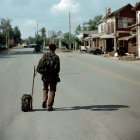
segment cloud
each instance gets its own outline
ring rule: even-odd
[[[70,11],[73,13],[78,13],[80,9],[80,3],[79,3],[74,0],[61,0],[58,4],[54,4],[51,9],[51,11],[53,14],[57,14]]]
[[[36,22],[37,21],[33,20],[29,19],[30,20],[26,20],[24,24],[24,26],[34,26]]]

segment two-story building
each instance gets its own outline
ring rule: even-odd
[[[124,47],[126,50],[127,52],[128,48],[128,44],[127,41],[121,40],[122,41],[118,41],[118,39],[123,37],[131,35],[130,34],[130,30],[129,26],[135,21],[136,17],[135,11],[133,10],[133,6],[131,4],[127,4],[127,5],[117,10],[112,13],[111,14],[111,10],[109,7],[108,13],[99,24],[98,29],[99,29],[99,33],[101,36],[100,35],[99,47],[102,46],[108,53],[108,51],[112,51],[122,48],[120,47]]]
[[[136,38],[137,42],[136,40],[137,43],[136,44],[137,48],[136,46],[137,50],[138,58],[140,58],[140,1],[134,8],[134,9],[136,12],[136,25],[135,23],[136,31]]]
[[[131,30],[131,35],[126,37],[120,38],[118,39],[121,40],[126,40],[128,43],[128,53],[133,54],[136,56],[138,56],[140,59],[140,2],[132,9],[136,11],[136,20],[134,24],[130,26],[129,26]]]
[[[92,34],[96,34],[99,32],[96,30],[92,30],[94,31],[84,31],[78,32],[80,33],[76,36],[81,40],[82,43],[84,40],[84,44],[82,45],[87,46],[91,46],[90,37]]]
[[[127,52],[128,48],[128,42],[124,40],[122,40],[118,41],[119,38],[125,37],[130,35],[130,30],[132,30],[128,27],[135,21],[136,17],[136,14],[134,10],[133,11],[133,7],[131,4],[127,4],[127,5],[111,13],[111,8],[109,8],[107,13],[105,17],[99,22],[98,27],[98,34],[94,34],[90,35],[89,42],[91,42],[91,47],[98,47],[102,48],[102,50],[106,52],[115,51],[118,49],[122,48],[126,50]]]

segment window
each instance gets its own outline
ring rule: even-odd
[[[123,20],[123,28],[127,28],[128,26],[128,21],[129,21],[127,17],[124,17]]]
[[[131,22],[132,24],[133,20],[132,18],[123,17],[119,17],[118,20],[118,28],[128,28],[128,27],[130,24]]]
[[[118,22],[118,28],[123,28],[123,18],[119,17]]]
[[[123,28],[127,28],[128,27],[128,23],[123,23]]]
[[[103,25],[101,25],[101,32],[103,32]]]
[[[111,22],[111,33],[114,33],[114,22]]]
[[[112,32],[111,31],[111,23],[106,24],[108,25],[108,33]]]
[[[107,31],[106,26],[106,24],[104,24],[104,32],[106,32]]]

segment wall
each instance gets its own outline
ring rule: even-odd
[[[132,11],[132,7],[130,6],[128,6],[120,12],[119,17],[126,17],[130,20],[136,19],[136,13],[133,9]],[[119,31],[130,31],[130,28],[119,28],[118,25],[118,17],[116,17],[116,30]],[[129,26],[129,25],[128,24],[128,26]]]
[[[140,59],[140,26],[138,26],[138,56]],[[140,11],[138,11],[137,14],[138,23],[140,23]]]
[[[101,24],[99,24],[99,26],[98,26],[98,33],[107,33],[108,32],[108,23],[110,23],[111,24],[112,22],[114,22],[114,32],[115,32],[116,28],[115,28],[115,17],[112,18],[110,18],[103,22]],[[103,27],[103,32],[101,28]],[[111,26],[110,29],[111,29]],[[105,27],[105,26],[107,26]],[[106,28],[106,29],[105,29]]]

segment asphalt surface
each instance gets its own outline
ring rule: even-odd
[[[21,98],[24,93],[30,94],[31,92],[33,69],[34,65],[37,65],[38,61],[41,57],[43,53],[37,53],[33,52],[33,49],[15,49],[6,54],[0,54],[0,140],[140,140],[140,65],[134,64],[130,62],[116,60],[100,56],[96,56],[79,52],[75,53],[74,52],[68,53],[56,52],[60,56],[61,64],[61,70],[60,74],[61,82],[58,84],[53,112],[49,112],[41,108],[42,100],[42,84],[41,77],[38,73],[35,80],[33,110],[34,111],[25,113],[21,111]]]

